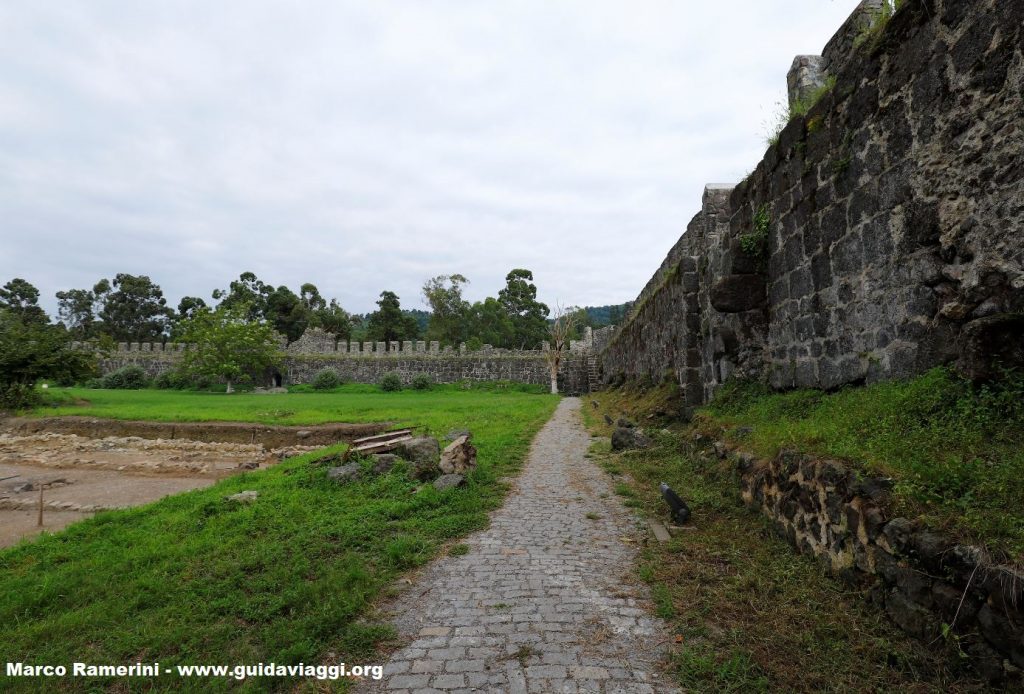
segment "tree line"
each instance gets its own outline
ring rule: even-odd
[[[516,268],[507,273],[505,286],[495,296],[471,303],[463,297],[463,289],[470,281],[462,274],[441,275],[426,280],[421,295],[429,311],[403,308],[400,297],[392,290],[381,291],[376,310],[367,314],[348,313],[335,298],[326,299],[313,283],[303,283],[296,292],[287,286],[267,284],[251,272],[244,272],[225,289],[212,290],[209,301],[199,296],[184,296],[175,309],[169,305],[160,286],[147,276],[122,273],[98,281],[91,287],[57,292],[57,321],[73,340],[106,342],[156,342],[180,340],[185,325],[198,314],[216,308],[238,312],[252,322],[265,323],[292,343],[310,328],[319,328],[344,340],[385,342],[421,339],[454,346],[465,341],[473,349],[485,344],[506,348],[536,348],[546,340],[551,311],[538,297],[531,270]],[[39,291],[25,279],[17,278],[6,283],[0,293],[0,307],[49,322],[49,317],[38,305]],[[576,331],[617,321],[619,307],[600,307],[593,309],[577,309]]]
[[[396,292],[382,291],[375,311],[365,315],[350,314],[334,299],[326,300],[312,283],[302,284],[297,294],[284,285],[273,287],[246,271],[224,289],[213,290],[210,304],[200,297],[184,296],[175,310],[168,306],[161,288],[146,275],[117,274],[113,280],[102,279],[89,288],[57,292],[58,318],[54,323],[39,305],[39,290],[25,279],[15,278],[0,287],[0,407],[26,407],[34,401],[36,381],[46,379],[69,384],[95,374],[95,354],[70,348],[73,341],[92,341],[108,351],[119,342],[160,342],[166,339],[192,343],[198,348],[186,354],[184,367],[194,375],[221,379],[228,384],[256,373],[281,359],[274,334],[296,341],[308,328],[319,328],[344,340],[390,342],[424,339],[454,346],[464,342],[472,349],[487,343],[495,347],[537,349],[542,343],[555,344],[556,350],[579,336],[584,326],[600,327],[594,316],[620,317],[626,306],[574,309],[552,316],[548,306],[537,300],[537,289],[529,269],[512,269],[497,296],[471,303],[462,296],[469,279],[460,274],[440,275],[425,281],[421,294],[430,311],[404,309]]]

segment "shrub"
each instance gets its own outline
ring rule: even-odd
[[[128,365],[109,374],[103,377],[103,387],[109,389],[140,389],[145,388],[148,384],[148,380],[145,372],[140,366],[134,365]]]
[[[330,368],[326,368],[319,371],[312,379],[311,384],[314,389],[323,391],[330,390],[338,387],[342,384],[342,380],[337,372]]]
[[[0,385],[0,410],[10,410],[14,411],[29,408],[38,405],[41,399],[38,393],[32,385],[20,383],[4,383]]]
[[[417,390],[429,390],[433,384],[432,379],[427,374],[419,374],[412,381],[412,387]]]
[[[184,390],[189,388],[193,385],[191,379],[185,374],[179,371],[168,371],[160,374],[153,380],[153,386],[159,389],[163,389]]]
[[[104,388],[104,380],[98,377],[89,379],[82,384],[83,388],[96,389],[100,389]]]
[[[402,389],[402,382],[400,377],[397,373],[391,372],[383,376],[380,382],[381,389],[387,392],[394,392]]]

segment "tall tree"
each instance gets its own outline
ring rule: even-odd
[[[300,300],[309,313],[312,314],[326,307],[327,303],[320,293],[317,287],[311,283],[306,283],[300,286]]]
[[[166,334],[173,311],[167,307],[161,288],[145,275],[136,276],[120,272],[111,283],[112,291],[105,295],[99,315],[104,325],[104,331],[116,340],[128,342],[146,342],[160,339]]]
[[[457,345],[468,337],[468,323],[470,304],[462,297],[462,286],[470,281],[459,273],[450,275],[440,275],[430,279],[423,286],[424,299],[432,311],[427,330],[427,338],[451,345]]]
[[[6,309],[25,322],[48,323],[49,319],[44,310],[38,306],[39,292],[37,288],[27,281],[21,278],[15,278],[0,287],[0,309]]]
[[[266,303],[265,317],[277,332],[287,337],[288,341],[292,342],[300,338],[310,324],[310,313],[298,295],[291,291],[288,287],[281,285],[275,289],[267,296]]]
[[[260,320],[266,317],[268,298],[273,291],[273,287],[264,283],[253,272],[247,271],[240,274],[239,279],[231,282],[228,290],[215,289],[212,296],[227,308],[245,307],[247,318],[252,321]]]
[[[353,328],[353,317],[339,305],[336,299],[332,298],[327,305],[315,311],[311,318],[312,327],[318,327],[342,340],[347,340],[352,336]]]
[[[506,287],[499,291],[498,299],[509,314],[514,330],[512,347],[534,349],[548,338],[548,324],[547,317],[551,311],[546,305],[536,300],[537,289],[533,282],[533,273],[526,269],[513,269],[506,277]]]
[[[514,344],[515,336],[515,330],[508,312],[503,304],[497,299],[493,297],[487,297],[484,301],[474,303],[470,310],[469,325],[470,341],[474,340],[482,344],[508,348]]]
[[[206,302],[200,297],[185,296],[180,301],[177,308],[177,314],[176,319],[180,321],[188,320],[198,311],[207,308]]]
[[[102,323],[99,316],[107,295],[111,292],[110,282],[106,279],[102,279],[94,285],[92,289],[74,289],[57,292],[56,296],[58,300],[58,316],[60,321],[77,340],[86,340],[99,337],[102,332]]]
[[[390,342],[418,338],[419,331],[417,323],[414,317],[403,313],[400,304],[400,298],[393,292],[383,290],[377,303],[379,309],[368,316],[367,327],[367,337],[372,340],[387,342],[390,349]]]

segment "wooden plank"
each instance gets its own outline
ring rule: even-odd
[[[649,525],[657,541],[663,543],[669,541],[671,537],[667,529],[659,522],[651,520],[653,521],[649,521]]]
[[[409,429],[401,429],[376,435],[360,438],[353,440],[353,444],[358,444],[367,443],[372,441],[385,440],[411,434],[413,430]]]
[[[363,453],[373,453],[393,450],[399,444],[406,441],[412,440],[412,436],[408,435],[404,437],[387,441],[375,442],[368,443],[351,448],[349,451]]]

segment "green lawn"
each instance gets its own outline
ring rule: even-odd
[[[349,384],[327,393],[313,391],[283,394],[221,393],[163,390],[107,390],[78,388],[52,389],[49,394],[50,406],[37,409],[33,414],[41,416],[70,415],[124,419],[171,421],[239,421],[286,425],[316,424],[336,422],[369,422],[390,421],[428,427],[433,433],[442,435],[452,427],[451,423],[464,417],[501,419],[509,407],[516,408],[523,402],[545,402],[544,398],[524,398],[524,393],[517,390],[504,390],[488,384],[468,391],[455,386],[436,386],[426,391],[406,390],[388,393],[373,385]]]
[[[523,461],[530,441],[557,405],[557,396],[450,389],[387,393],[352,385],[328,394],[226,395],[156,391],[58,390],[54,398],[88,399],[90,404],[40,409],[39,414],[70,414],[141,419],[258,421],[285,424],[390,420],[422,426],[436,436],[458,427],[472,430],[481,465],[466,488],[439,493],[428,485],[417,492],[401,470],[343,487],[328,481],[318,457],[343,445],[294,458],[268,470],[231,477],[208,489],[179,495],[136,509],[103,513],[59,533],[0,552],[0,660],[46,664],[159,662],[163,665],[188,664],[322,663],[331,651],[347,663],[380,663],[373,646],[389,633],[387,628],[359,618],[397,575],[432,558],[444,542],[485,526],[488,512],[499,504],[507,489],[497,479],[514,471]],[[62,680],[62,687],[71,690],[219,691],[239,686],[228,680],[183,680],[170,676],[157,680]],[[5,680],[0,672],[0,690],[40,691],[40,680]],[[239,507],[223,497],[248,488],[260,492],[256,503]],[[245,687],[293,690],[296,680],[253,680]]]

